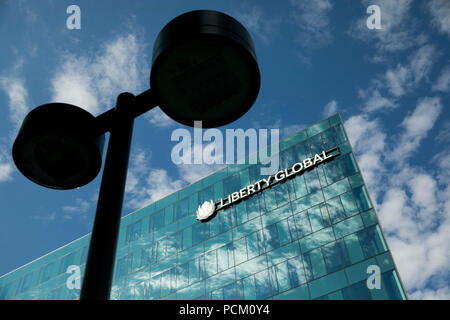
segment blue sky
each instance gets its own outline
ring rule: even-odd
[[[338,111],[342,116],[399,271],[411,299],[450,299],[450,58],[450,2],[443,0],[358,0],[212,1],[195,0],[141,1],[16,1],[0,0],[0,161],[0,274],[6,273],[91,231],[101,175],[88,185],[76,190],[60,191],[43,188],[30,182],[19,173],[11,159],[11,147],[24,116],[37,105],[58,101],[75,104],[97,115],[113,106],[118,93],[128,91],[137,94],[148,89],[153,42],[163,26],[178,14],[197,9],[213,9],[232,15],[248,28],[254,40],[262,77],[261,89],[257,101],[247,114],[237,121],[219,129],[280,128],[280,137],[285,137]],[[175,143],[170,140],[171,132],[182,127],[155,109],[135,121],[135,126],[123,214],[132,212],[185,186],[218,169],[217,165],[174,165],[170,156]],[[77,4],[81,10],[81,30],[70,30],[66,28],[67,6]],[[381,30],[366,28],[367,7],[376,4],[381,8]]]

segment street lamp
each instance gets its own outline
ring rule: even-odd
[[[13,159],[18,169],[33,182],[54,189],[71,189],[85,185],[94,179],[100,171],[105,132],[110,132],[108,147],[85,270],[80,299],[108,299],[110,293],[126,178],[134,118],[158,106],[174,120],[188,126],[194,126],[194,121],[201,120],[203,127],[208,128],[221,126],[236,120],[246,113],[256,99],[260,86],[260,74],[252,40],[246,29],[232,17],[216,11],[200,10],[183,14],[170,21],[161,31],[154,44],[150,82],[151,88],[136,96],[127,92],[119,94],[115,107],[96,117],[76,106],[62,103],[51,103],[35,108],[25,118],[13,146]]]

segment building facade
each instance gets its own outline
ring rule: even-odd
[[[280,170],[286,168],[285,175],[280,174],[260,190],[248,189],[267,177],[260,175],[261,164],[231,165],[140,210],[123,217],[121,223],[111,299],[307,299],[388,299],[403,300],[407,298],[343,126],[341,117],[337,114],[279,142]],[[80,291],[77,287],[77,267],[82,276],[87,256],[90,234],[79,239],[1,277],[0,282],[0,299],[78,299]],[[199,205],[212,200],[217,204],[240,192],[240,199],[230,203],[205,222],[196,220],[196,212]],[[323,152],[336,147],[330,155]]]

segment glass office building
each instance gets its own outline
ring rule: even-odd
[[[122,217],[111,299],[345,299],[406,299],[406,295],[387,245],[339,115],[339,113],[279,142],[280,169],[291,168],[293,164],[337,146],[340,154],[332,158],[230,205],[207,222],[196,221],[196,209],[205,201],[218,201],[266,177],[260,175],[261,164],[231,165],[138,211]],[[67,273],[69,266],[79,266],[82,274],[86,260],[90,234],[79,239],[1,277],[0,282],[0,299],[78,299],[80,290],[67,285],[67,280],[75,274]]]

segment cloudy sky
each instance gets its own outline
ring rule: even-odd
[[[34,107],[51,102],[64,102],[77,105],[97,115],[113,106],[118,93],[125,91],[137,94],[149,88],[149,74],[153,43],[159,31],[171,19],[184,12],[197,9],[213,9],[232,15],[248,28],[254,40],[262,77],[260,94],[252,109],[238,121],[219,129],[280,128],[280,137],[285,137],[336,112],[340,112],[379,216],[383,229],[410,299],[450,299],[450,2],[446,0],[338,0],[229,1],[203,0],[66,1],[62,0],[18,1],[0,0],[0,181],[0,274],[6,273],[91,231],[101,175],[87,186],[72,191],[56,191],[35,185],[20,174],[11,159],[11,147],[24,116]],[[123,214],[130,213],[219,169],[219,165],[176,165],[171,160],[171,151],[175,144],[170,138],[175,129],[184,127],[167,118],[158,108],[135,120],[135,126]],[[68,8],[72,3],[80,6],[81,29],[67,29]],[[381,10],[381,29],[369,29],[367,7],[377,4]],[[193,152],[202,150],[195,146]]]

